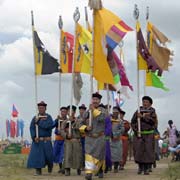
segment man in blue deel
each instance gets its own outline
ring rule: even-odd
[[[33,118],[30,125],[30,132],[32,140],[32,144],[30,153],[28,158],[27,167],[30,168],[35,168],[36,172],[35,171],[35,175],[41,175],[42,173],[41,169],[45,167],[47,164],[48,168],[48,172],[50,173],[52,172],[53,164],[53,150],[52,145],[51,138],[53,123],[52,117],[48,114],[46,112],[46,108],[47,104],[44,102],[42,101],[36,105],[38,105],[38,115],[33,117]]]

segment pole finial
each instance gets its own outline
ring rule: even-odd
[[[62,16],[59,16],[58,25],[60,30],[61,28],[62,30],[63,26]]]
[[[137,4],[135,4],[134,9],[133,15],[136,20],[139,18],[139,10]]]
[[[77,6],[76,9],[73,15],[73,18],[76,23],[78,22],[80,18],[80,14],[79,9]]]
[[[92,9],[98,10],[102,9],[102,1],[100,0],[89,0],[88,6]]]
[[[149,6],[147,6],[146,11],[146,20],[150,19],[149,18]]]
[[[85,5],[85,20],[88,21],[88,17],[87,8]]]
[[[31,10],[31,14],[32,26],[34,26],[34,21],[33,10]]]

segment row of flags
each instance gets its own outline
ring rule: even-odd
[[[93,76],[97,81],[99,90],[104,89],[108,85],[111,90],[117,91],[123,86],[127,87],[131,90],[134,90],[128,79],[126,73],[125,68],[122,61],[115,52],[115,49],[129,31],[130,32],[134,30],[126,24],[126,23],[112,12],[105,8],[99,10],[95,10],[94,17],[94,53],[93,50],[92,33],[91,26],[87,29],[83,27],[78,23],[77,23],[75,36],[61,29],[60,50],[60,61],[51,56],[40,39],[34,27],[34,21],[33,24],[33,32],[35,59],[35,69],[36,75],[40,75],[51,74],[56,72],[65,73],[75,73],[74,82],[74,96],[77,103],[80,101],[81,93],[80,89],[82,88],[83,82],[80,73],[91,74],[91,65],[92,55],[94,56],[93,71]],[[138,70],[146,70],[146,86],[150,86],[162,89],[166,91],[170,90],[164,86],[162,75],[163,71],[168,69],[171,64],[170,62],[172,53],[166,46],[166,42],[170,40],[162,33],[150,22],[147,23],[147,43],[145,42],[139,21],[137,21],[136,27],[138,50]],[[72,70],[73,58],[74,57],[74,68]],[[75,48],[75,53],[73,57],[73,50]],[[76,37],[76,44],[73,43]]]
[[[16,137],[23,137],[24,131],[24,120],[20,119],[18,119],[18,115],[19,113],[16,108],[14,104],[13,105],[12,107],[11,120],[8,120],[7,118],[6,123],[6,133],[7,137],[15,138]]]
[[[61,30],[60,49],[60,62],[56,59],[51,56],[44,46],[37,33],[34,27],[34,21],[33,24],[33,32],[35,59],[35,68],[36,75],[41,75],[50,74],[55,72],[68,73],[75,72],[74,83],[74,96],[77,103],[80,101],[81,93],[80,88],[81,90],[83,83],[79,73],[91,74],[91,64],[93,47],[92,36],[92,32],[90,26],[87,30],[78,23],[77,23],[75,36],[68,32]],[[93,75],[98,82],[99,86],[99,90],[103,89],[107,86],[104,84],[109,84],[109,86],[113,87],[113,90],[119,90],[122,85],[129,86],[131,90],[133,89],[129,82],[125,73],[124,68],[120,60],[116,54],[114,50],[116,47],[126,34],[128,32],[133,30],[128,25],[112,12],[104,8],[95,12],[95,16],[94,43],[94,56],[93,71]],[[74,69],[72,70],[73,58],[73,49],[75,46],[75,54]],[[73,43],[76,37],[76,45]]]
[[[15,138],[16,137],[23,137],[24,133],[24,120],[20,119],[16,120],[17,121],[12,120],[8,120],[7,118],[6,123],[6,133],[7,137]]]

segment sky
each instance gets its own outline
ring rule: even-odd
[[[36,112],[34,67],[31,21],[31,16],[30,12],[32,9],[34,13],[35,27],[40,37],[46,48],[54,57],[59,58],[59,38],[58,19],[60,14],[63,19],[63,27],[65,31],[74,32],[74,28],[73,13],[78,6],[81,14],[80,23],[85,25],[84,14],[84,7],[88,5],[88,0],[8,0],[0,0],[0,86],[0,137],[6,137],[5,124],[6,119],[10,119],[13,103],[19,111],[19,118],[25,120],[25,138],[29,138],[29,123]],[[160,89],[154,88],[146,88],[146,94],[152,97],[154,102],[153,105],[157,112],[159,123],[159,129],[162,133],[167,126],[168,119],[173,120],[178,129],[180,128],[178,108],[180,107],[180,94],[178,89],[180,86],[180,63],[178,63],[179,56],[180,38],[179,34],[180,30],[180,25],[179,21],[180,15],[180,1],[176,0],[103,0],[103,6],[114,12],[131,27],[135,30],[135,21],[133,17],[134,4],[137,4],[140,12],[140,20],[144,34],[146,29],[146,7],[149,6],[150,12],[150,21],[161,31],[166,34],[171,41],[168,45],[174,52],[173,65],[168,72],[163,72],[164,82],[170,90],[168,93]],[[124,40],[124,44],[123,49],[124,51],[126,71],[130,81],[134,88],[133,92],[129,91],[130,99],[124,98],[125,102],[121,109],[126,111],[126,119],[130,120],[134,112],[137,108],[137,87],[136,54],[136,41],[135,31],[127,34]],[[54,118],[56,118],[59,110],[59,94],[58,90],[59,84],[59,77],[57,73],[52,75],[41,76],[37,77],[38,101],[44,100],[48,104],[47,111]],[[61,104],[66,105],[70,104],[71,75],[62,75],[62,89]],[[84,103],[88,105],[90,97],[89,76],[83,76],[84,85],[82,89],[82,98],[80,104]],[[143,83],[143,74],[141,71],[140,85],[141,83],[140,94],[142,98],[144,92]],[[106,92],[101,92],[103,95],[103,103],[107,104]],[[88,8],[88,14],[91,23],[92,11]]]

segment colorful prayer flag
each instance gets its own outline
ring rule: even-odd
[[[158,76],[157,73],[157,72],[146,71],[146,86],[149,86],[162,89],[166,91],[169,91],[169,89],[165,87],[165,86],[162,80],[162,77]]]
[[[72,69],[73,55],[74,38],[75,37],[71,34],[67,32],[65,32],[61,30],[61,44],[60,57],[60,61],[62,73],[72,73]]]
[[[162,72],[162,69],[158,66],[156,62],[149,52],[144,40],[144,39],[141,29],[139,21],[138,21],[136,25],[137,35],[138,52],[138,61],[139,61],[138,63],[139,67],[138,65],[139,70],[151,70],[153,72],[157,71],[159,76],[161,76]]]
[[[162,70],[166,70],[167,71],[170,65],[171,66],[172,64],[170,62],[171,59],[170,58],[171,53],[170,49],[167,48],[165,44],[170,40],[151,23],[149,21],[147,24],[147,45],[152,56],[155,60],[156,62]]]

